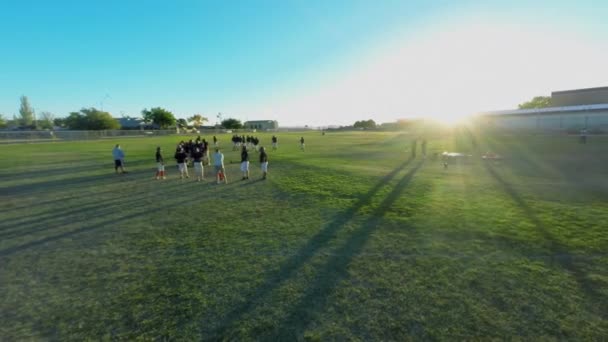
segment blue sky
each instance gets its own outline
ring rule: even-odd
[[[244,120],[265,118],[276,119],[283,125],[313,125],[344,124],[371,117],[381,121],[390,121],[398,117],[503,108],[516,106],[520,97],[529,97],[561,87],[607,86],[606,72],[589,70],[586,79],[575,75],[574,62],[565,81],[537,85],[525,93],[513,83],[512,97],[477,103],[470,101],[458,108],[435,106],[426,114],[424,103],[416,103],[417,91],[423,99],[433,86],[433,72],[395,62],[426,53],[438,57],[436,63],[448,67],[452,47],[450,39],[477,41],[476,31],[494,30],[498,36],[507,31],[517,39],[543,34],[552,37],[573,33],[571,43],[585,41],[575,49],[596,49],[590,53],[599,61],[605,56],[607,4],[600,1],[577,2],[471,1],[374,1],[340,0],[310,1],[156,1],[152,0],[94,1],[21,1],[1,0],[0,6],[0,113],[9,117],[18,112],[20,95],[27,95],[36,111],[49,111],[60,117],[84,107],[101,107],[118,117],[123,114],[137,117],[142,108],[161,106],[183,118],[199,112],[213,119],[218,112]],[[411,61],[436,71],[437,65],[427,65],[423,57]],[[437,88],[438,94],[452,90],[446,86]],[[529,26],[523,33],[516,28],[522,23]],[[460,32],[461,36],[445,37],[452,32]],[[510,88],[504,86],[496,92],[509,92]],[[466,84],[466,76],[454,75]],[[398,94],[394,89],[404,89],[404,94]],[[513,40],[505,33],[504,42]]]

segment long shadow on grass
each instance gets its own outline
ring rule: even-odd
[[[505,193],[509,195],[530,222],[533,223],[538,232],[542,235],[552,253],[561,256],[558,258],[552,258],[551,261],[557,262],[558,265],[572,274],[586,297],[589,303],[593,303],[598,299],[603,297],[594,284],[587,278],[585,273],[575,265],[575,259],[570,252],[567,246],[556,239],[549,231],[542,221],[537,216],[534,211],[511,185],[501,177],[499,173],[488,163],[482,163],[488,172],[500,186]],[[606,318],[606,310],[602,310],[601,315]]]
[[[106,163],[90,163],[83,165],[74,165],[62,167],[50,167],[42,169],[31,169],[3,174],[1,173],[2,181],[5,182],[17,181],[27,179],[41,179],[69,174],[73,175],[88,171],[96,171],[102,168],[110,170],[113,168]]]
[[[51,242],[94,230],[104,227],[115,227],[117,224],[124,225],[127,220],[153,213],[160,209],[161,205],[151,205],[148,203],[136,203],[129,201],[128,212],[123,214],[119,212],[126,211],[124,207],[113,206],[104,212],[108,214],[108,218],[95,222],[84,222],[82,227],[58,234],[48,236],[16,246],[11,247],[0,250],[0,258],[10,256],[14,254],[28,249],[37,247]],[[163,202],[162,208],[178,203],[180,199],[176,198],[171,202],[167,201]],[[91,217],[99,217],[99,215],[93,216],[93,212]],[[58,228],[55,226],[48,229]]]
[[[84,220],[85,216],[91,218],[114,214],[124,208],[128,208],[141,200],[145,200],[149,198],[147,193],[132,194],[120,194],[115,198],[100,200],[82,205],[59,208],[55,207],[49,211],[34,215],[26,220],[7,222],[0,231],[0,239],[5,240],[17,238],[55,229],[67,225],[75,223],[75,220]],[[60,220],[57,222],[48,222],[52,220]]]
[[[179,196],[172,200],[165,199],[161,204],[151,200],[148,191],[135,194],[117,192],[116,197],[76,207],[56,207],[52,210],[35,217],[28,221],[16,222],[0,231],[0,236],[4,242],[28,236],[39,239],[16,246],[6,248],[0,251],[0,257],[10,255],[20,251],[89,230],[91,222],[97,218],[106,216],[112,218],[105,224],[120,223],[126,218],[121,218],[121,213],[141,209],[141,213],[133,216],[143,215],[154,212],[158,209],[166,208],[173,203],[179,203]],[[182,183],[175,182],[171,184],[166,184],[161,188],[165,191],[171,192],[182,186]],[[55,230],[77,224],[82,224],[84,228],[73,229],[64,233],[52,232]],[[58,220],[50,223],[49,220]]]
[[[58,191],[66,188],[81,187],[92,185],[98,186],[103,184],[103,182],[114,182],[122,178],[131,179],[135,177],[140,177],[144,175],[153,175],[152,171],[149,173],[145,170],[130,171],[125,174],[115,174],[113,169],[109,168],[107,173],[94,175],[85,175],[77,177],[68,177],[56,180],[38,182],[4,187],[0,188],[3,195],[9,195],[13,196],[34,194],[42,192]]]
[[[371,234],[378,226],[384,215],[401,195],[423,163],[422,160],[404,176],[387,196],[371,214],[369,218],[361,226],[355,230],[342,247],[338,249],[335,253],[317,273],[315,282],[309,285],[303,297],[294,305],[289,314],[276,325],[280,328],[269,338],[273,340],[296,339],[301,332],[311,323],[317,312],[321,311],[326,305],[332,289],[336,287],[340,280],[348,277],[348,266],[354,257],[360,253]]]
[[[238,321],[249,312],[253,311],[257,305],[259,298],[263,297],[270,293],[291,277],[314,256],[315,252],[328,243],[335,235],[340,230],[352,219],[360,209],[369,204],[374,196],[380,189],[397,176],[400,171],[412,163],[413,159],[409,159],[396,167],[395,169],[385,176],[355,203],[352,207],[329,223],[315,235],[276,271],[268,275],[265,282],[256,289],[252,291],[245,302],[235,307],[229,311],[221,322],[216,330],[210,333],[217,338],[223,337],[233,326]]]
[[[54,180],[50,181],[33,183],[11,186],[0,189],[4,194],[13,195],[13,196],[17,195],[32,194],[42,192],[56,191],[68,187],[79,187],[91,185],[99,185],[100,182],[107,181],[113,177],[119,177],[123,175],[120,175],[109,174],[111,175],[92,175]]]

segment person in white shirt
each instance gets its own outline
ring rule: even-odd
[[[218,185],[222,180],[223,180],[226,185],[227,183],[227,178],[225,173],[224,162],[224,155],[221,153],[219,148],[216,148],[213,158],[216,172],[216,177]]]
[[[118,175],[118,170],[120,167],[121,173],[126,173],[125,169],[124,168],[124,159],[125,155],[119,144],[116,144],[112,151],[113,158],[115,163],[115,171]]]

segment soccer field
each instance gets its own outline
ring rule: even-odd
[[[208,181],[180,180],[172,156],[179,136],[13,145],[0,145],[0,300],[0,340],[84,340],[88,339],[227,340],[450,340],[498,338],[601,340],[608,334],[608,137],[591,137],[587,145],[578,144],[576,137],[540,135],[470,135],[457,130],[427,137],[429,157],[410,159],[412,135],[401,133],[359,132],[339,133],[279,133],[279,150],[269,152],[269,179],[262,181],[256,152],[252,152],[251,180],[241,181],[239,152],[232,151],[229,135],[218,135],[225,157],[229,184],[215,185],[210,167],[204,171]],[[128,174],[114,175],[111,149],[118,142],[125,151]],[[163,146],[168,175],[166,180],[155,180],[155,146]],[[433,154],[445,151],[472,154],[467,160],[450,161],[447,170]],[[479,155],[489,150],[502,156],[501,161],[483,161]],[[264,146],[270,147],[270,134],[258,134]],[[300,151],[298,141],[302,134],[306,139],[306,151]]]

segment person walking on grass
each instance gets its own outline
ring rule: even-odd
[[[241,163],[240,167],[242,174],[243,172],[243,176],[242,180],[250,179],[249,178],[249,158],[246,146],[244,145],[242,146],[241,157]]]
[[[196,177],[198,182],[204,180],[204,167],[202,161],[203,157],[203,153],[201,151],[200,147],[195,147],[194,151],[192,154],[194,168]]]
[[[114,159],[115,169],[116,174],[119,174],[118,170],[120,167],[121,173],[127,173],[124,168],[124,161],[125,155],[119,144],[116,144],[112,151],[113,159]]]
[[[426,158],[427,147],[427,143],[426,139],[423,139],[421,143],[421,151],[423,158]]]
[[[412,142],[411,153],[411,158],[416,158],[416,151],[417,145],[417,141],[415,138]]]
[[[581,129],[579,133],[579,143],[584,144],[588,143],[587,142],[587,130],[585,129]]]
[[[278,139],[274,134],[272,137],[272,146],[273,150],[277,150],[278,146]]]
[[[155,154],[157,166],[156,179],[166,179],[165,175],[164,160],[162,154],[161,147],[157,147],[156,152],[156,156]]]
[[[260,152],[260,162],[262,174],[262,178],[264,181],[267,177],[268,165],[268,156],[264,147],[261,147]]]
[[[175,160],[176,159],[178,167],[180,174],[180,179],[183,179],[184,177],[189,178],[187,163],[188,156],[186,152],[185,152],[183,148],[181,148],[177,150],[174,156]]]
[[[300,148],[303,152],[305,149],[304,136],[303,138],[303,135],[300,139]]]
[[[201,141],[202,147],[201,151],[203,154],[203,165],[210,165],[209,148],[209,143],[204,139],[202,139],[202,143]]]
[[[213,157],[216,174],[217,185],[218,184],[223,180],[226,185],[227,183],[227,178],[225,173],[224,160],[224,155],[221,153],[219,148],[215,148],[215,153]]]
[[[217,143],[218,141],[215,135],[214,134],[213,139],[214,147],[217,147],[218,145]]]

